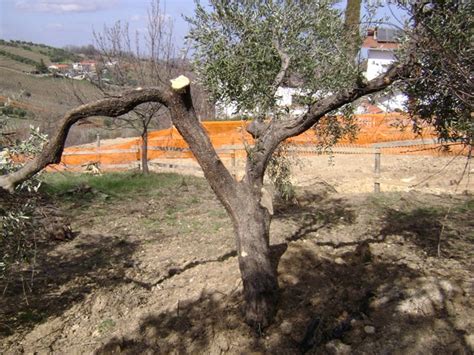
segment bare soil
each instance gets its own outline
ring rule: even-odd
[[[254,333],[241,319],[241,285],[230,221],[203,179],[178,176],[172,188],[153,190],[127,197],[107,196],[95,190],[88,199],[55,201],[70,221],[75,237],[70,241],[47,240],[39,246],[34,270],[26,265],[0,287],[6,290],[0,300],[0,352],[7,354],[33,353],[84,354],[226,353],[311,354],[471,354],[474,350],[474,233],[474,211],[471,183],[465,174],[461,184],[457,183],[465,170],[465,161],[455,160],[445,169],[446,159],[395,156],[382,158],[382,193],[373,195],[372,156],[336,156],[333,165],[324,157],[301,162],[301,170],[296,169],[297,197],[290,203],[277,202],[271,230],[271,241],[281,289],[279,308],[274,324],[266,330]],[[441,257],[436,256],[440,240]]]

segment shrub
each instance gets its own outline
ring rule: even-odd
[[[0,195],[2,202],[0,209],[0,279],[5,277],[7,272],[11,265],[27,260],[33,254],[35,243],[34,235],[39,231],[37,219],[34,218],[37,210],[36,200],[34,196],[40,186],[40,182],[37,178],[33,178],[18,186],[16,190],[20,190],[20,195],[14,197],[10,195]],[[23,165],[17,161],[19,156],[26,157],[36,154],[41,150],[46,138],[39,130],[32,127],[30,137],[26,140],[1,151],[0,160],[0,173],[3,175],[17,170]]]

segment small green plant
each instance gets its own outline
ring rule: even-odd
[[[98,332],[102,334],[107,333],[115,327],[116,323],[114,320],[110,319],[106,319],[100,323],[97,328]]]
[[[35,66],[36,70],[40,73],[48,73],[48,68],[44,62],[42,58],[39,63]]]
[[[28,115],[28,111],[25,110],[21,108],[17,108],[10,106],[2,106],[4,107],[0,107],[0,116],[7,116],[5,117],[24,119]]]

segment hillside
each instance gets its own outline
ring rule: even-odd
[[[10,102],[13,107],[19,107],[25,111],[25,115],[24,119],[16,119],[8,118],[8,124],[9,130],[16,130],[20,131],[20,138],[27,131],[30,124],[42,127],[47,133],[51,133],[60,117],[68,110],[76,106],[81,104],[80,99],[85,102],[100,98],[101,94],[99,90],[89,82],[62,78],[36,76],[31,74],[19,71],[13,68],[4,67],[0,67],[0,106]]]
[[[36,66],[40,64],[42,60],[47,66],[54,62],[66,63],[68,62],[79,61],[81,57],[66,50],[49,46],[42,44],[36,44],[31,42],[19,41],[7,41],[0,39],[0,67],[14,69],[24,71],[34,71]]]
[[[57,62],[70,64],[85,58],[62,49],[29,42],[0,40],[0,117],[7,120],[4,130],[11,132],[16,131],[19,138],[23,138],[28,134],[30,124],[41,127],[46,133],[51,134],[57,125],[58,119],[67,111],[83,103],[101,98],[103,93],[87,80],[78,80],[50,75],[41,75],[35,74],[36,66],[42,62],[46,65]],[[95,132],[90,133],[83,131],[91,128],[86,126],[79,129],[74,128],[74,132],[79,130],[80,142],[88,142],[96,136]],[[14,114],[9,113],[15,110]]]

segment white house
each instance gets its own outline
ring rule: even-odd
[[[364,41],[363,46],[367,51],[367,67],[366,76],[367,80],[371,80],[385,72],[388,68],[396,59],[395,50],[399,48],[399,31],[389,28],[377,28],[369,30],[366,38]],[[385,112],[389,112],[397,110],[403,110],[407,100],[406,96],[399,92],[395,92],[389,95],[381,96],[376,98],[373,104]]]
[[[399,31],[393,29],[383,28],[377,28],[373,29],[369,29],[366,37],[361,48],[367,49],[367,69],[366,76],[369,81],[384,72],[396,59],[394,51],[399,48],[399,44],[398,39],[399,35]]]
[[[304,106],[300,105],[297,98],[303,95],[303,91],[298,88],[288,87],[284,87],[279,87],[276,92],[275,96],[277,97],[277,105],[283,108],[288,108],[289,112],[293,115],[298,115],[305,112]],[[217,104],[217,108],[218,114],[222,115],[226,117],[232,117],[236,115],[237,111],[237,104],[232,103],[225,105],[221,104]]]
[[[367,80],[371,80],[385,72],[392,63],[396,60],[395,51],[399,46],[399,31],[388,28],[376,28],[369,30],[362,46],[367,52],[367,69],[365,75]],[[385,95],[379,95],[370,100],[363,101],[356,110],[356,113],[373,113],[390,112],[403,110],[407,100],[406,96],[399,92],[395,92]],[[299,97],[304,96],[305,92],[298,88],[282,86],[278,88],[276,93],[277,99],[277,104],[281,107],[287,108],[291,115],[298,115],[305,112],[305,107],[299,101]],[[237,110],[237,105],[232,104],[228,105],[218,105],[218,112],[224,116],[231,117],[235,115]]]

